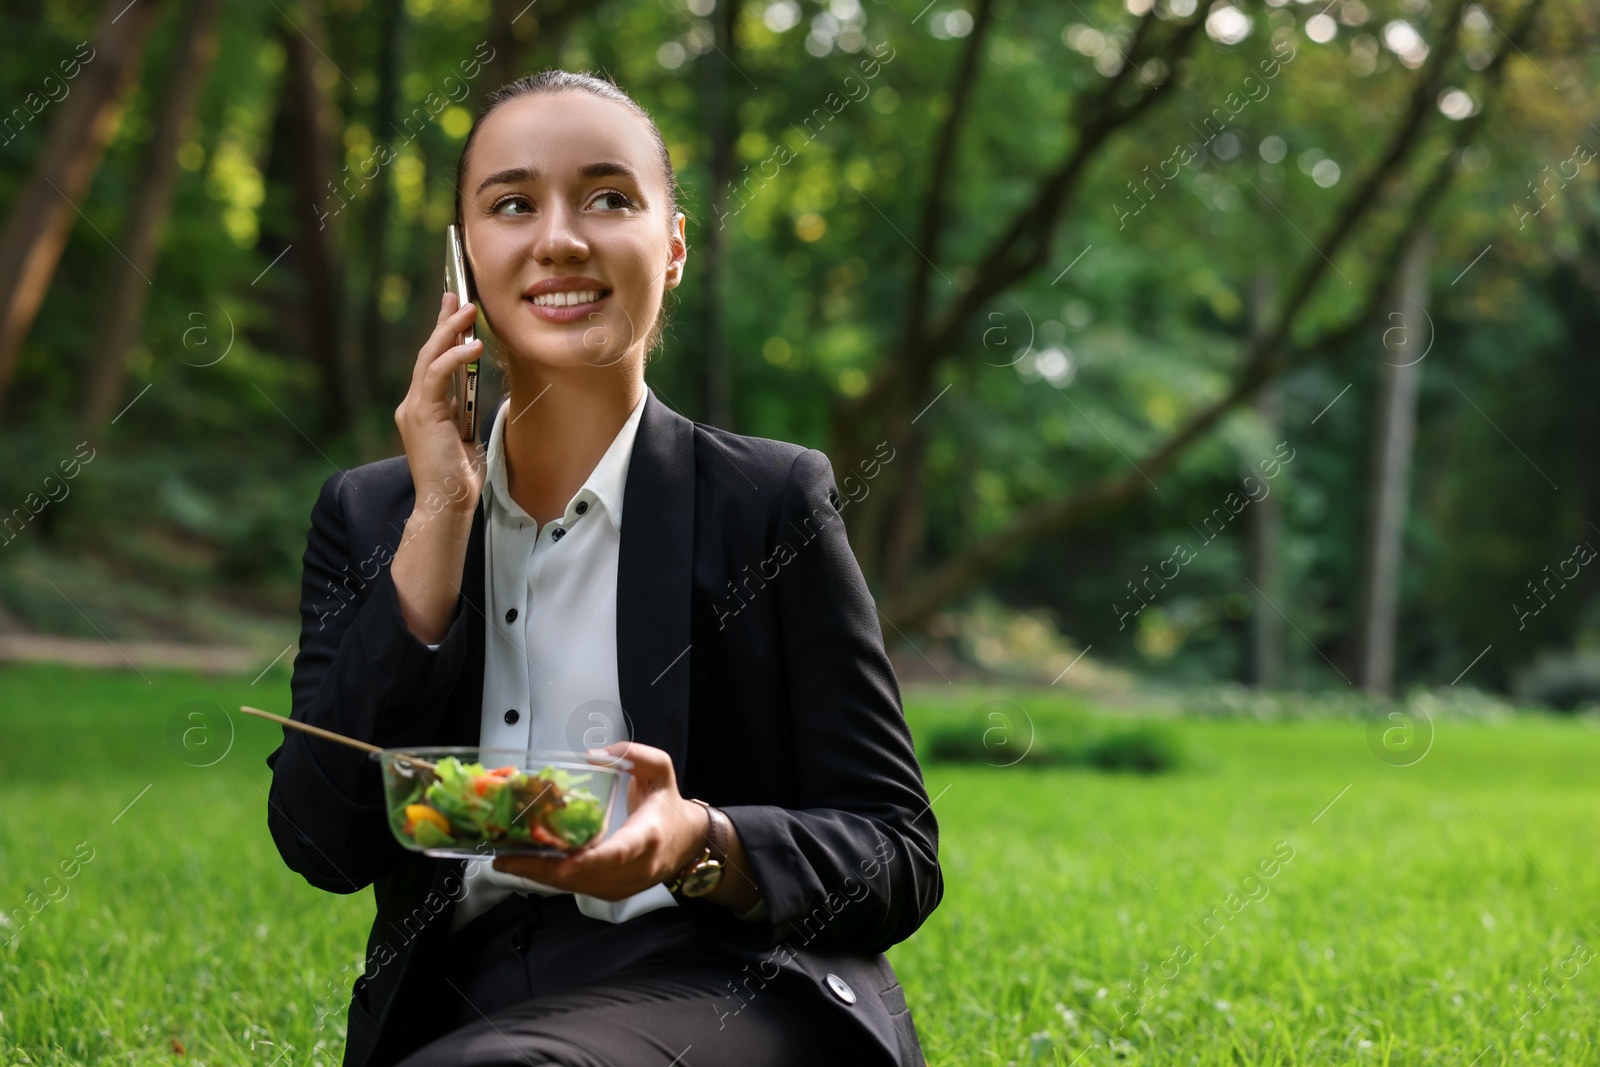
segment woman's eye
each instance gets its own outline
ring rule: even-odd
[[[504,216],[525,214],[531,212],[532,208],[531,202],[525,196],[515,195],[506,198],[496,203],[491,210],[492,214]],[[598,195],[594,203],[605,208],[607,200],[612,202],[607,210],[632,209],[636,207],[635,202],[625,194],[617,191],[608,191]],[[514,205],[520,205],[520,210],[507,210]]]

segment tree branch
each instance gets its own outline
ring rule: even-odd
[[[891,600],[885,614],[906,630],[920,627],[940,606],[969,589],[1023,545],[1063,531],[1142,496],[1150,484],[1139,470],[1153,475],[1168,468],[1225,415],[1290,366],[1300,366],[1346,342],[1368,322],[1389,294],[1409,237],[1426,223],[1455,175],[1454,156],[1475,135],[1502,80],[1503,66],[1511,50],[1519,49],[1530,32],[1543,0],[1532,0],[1486,71],[1485,103],[1478,114],[1460,124],[1451,146],[1406,211],[1407,223],[1387,248],[1361,311],[1342,326],[1297,349],[1291,359],[1272,360],[1292,326],[1292,316],[1312,293],[1308,292],[1285,306],[1268,344],[1257,345],[1225,395],[1193,415],[1183,427],[1147,455],[1133,471],[1028,507],[1003,529],[949,559],[909,586],[911,592]],[[1415,134],[1415,103],[1437,82],[1437,67],[1422,77],[1407,116],[1372,175],[1358,188],[1356,196],[1374,198],[1392,171],[1410,152],[1392,153],[1402,130]],[[1350,211],[1354,196],[1337,214],[1330,240],[1336,245],[1346,240],[1372,208],[1371,198],[1359,211]],[[1315,280],[1325,273],[1312,264],[1303,279]],[[1458,25],[1461,3],[1450,16]],[[1315,262],[1326,265],[1319,254]]]
[[[1123,66],[1093,97],[1093,103],[1082,110],[1093,114],[1069,153],[1043,181],[1028,204],[1018,212],[986,252],[972,284],[940,318],[931,332],[927,323],[926,293],[932,268],[925,260],[916,265],[909,302],[911,309],[895,353],[879,367],[867,391],[854,399],[839,401],[835,421],[850,424],[867,411],[880,409],[889,394],[900,387],[904,408],[920,397],[935,365],[946,355],[961,325],[996,295],[1036,268],[1049,254],[1049,236],[1098,147],[1164,96],[1176,77],[1176,66],[1203,25],[1203,16],[1181,26],[1151,57],[1141,55],[1152,34],[1156,19],[1151,13],[1140,20]],[[1147,58],[1158,58],[1166,65],[1167,74],[1130,105],[1116,106],[1117,93]],[[1001,267],[1016,245],[1031,237],[1038,242],[1032,255]],[[948,117],[942,138],[953,141],[955,133]],[[924,209],[924,246],[929,245],[927,220],[931,206]],[[935,232],[943,227],[943,218],[935,211]],[[944,178],[935,183],[942,205]],[[970,48],[963,59],[975,61],[977,50]]]
[[[1328,228],[1326,237],[1314,246],[1319,252],[1318,256],[1310,258],[1300,278],[1291,288],[1275,327],[1263,337],[1252,353],[1252,360],[1262,359],[1282,346],[1299,311],[1311,298],[1338,252],[1379,198],[1386,183],[1414,149],[1422,125],[1435,106],[1445,66],[1453,55],[1458,42],[1462,13],[1469,0],[1456,0],[1449,13],[1444,37],[1432,54],[1412,93],[1404,118],[1394,131],[1384,152],[1365,180],[1348,196]]]
[[[1083,176],[1099,147],[1115,133],[1127,126],[1167,95],[1177,78],[1176,65],[1194,41],[1205,20],[1201,17],[1184,25],[1170,37],[1157,56],[1167,67],[1166,75],[1127,106],[1115,105],[1116,94],[1141,61],[1139,53],[1153,17],[1147,14],[1142,21],[1125,65],[1100,94],[1094,120],[1083,129],[1072,151],[1040,186],[1034,197],[993,244],[975,272],[973,282],[939,318],[916,353],[924,365],[931,368],[951,346],[962,325],[998,295],[1038,268],[1048,257],[1057,223],[1076,193]],[[1018,250],[1027,241],[1033,241],[1033,251],[1019,257]]]
[[[935,151],[928,192],[924,202],[916,246],[922,253],[913,262],[913,273],[904,332],[908,339],[915,336],[924,318],[931,276],[944,228],[943,218],[946,189],[954,169],[955,152],[972,93],[977,85],[981,50],[993,20],[994,0],[979,0],[973,27],[959,65],[951,97],[950,111],[945,119]]]

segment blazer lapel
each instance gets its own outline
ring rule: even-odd
[[[649,388],[626,476],[618,565],[617,638],[619,690],[624,713],[632,728],[631,739],[669,752],[679,783],[686,781],[691,652],[690,632],[695,500],[695,464],[692,422],[668,408]]]
[[[463,602],[461,609],[467,620],[467,651],[462,680],[455,691],[453,713],[446,718],[448,735],[441,743],[465,746],[478,746],[481,740],[481,712],[487,621],[485,614],[485,506],[481,498],[475,511],[463,568],[461,594]]]

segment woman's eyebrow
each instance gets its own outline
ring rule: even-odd
[[[487,176],[475,192],[481,193],[490,186],[498,184],[512,184],[521,182],[536,183],[542,179],[542,172],[536,168],[521,166],[498,171]],[[618,176],[630,180],[636,185],[642,184],[636,172],[625,164],[613,161],[600,161],[586,164],[579,169],[578,173],[581,178],[592,178]]]

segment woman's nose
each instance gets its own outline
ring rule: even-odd
[[[564,203],[554,203],[549,206],[544,217],[533,228],[533,246],[530,253],[541,263],[553,263],[586,257],[588,250],[587,242],[581,232],[577,210]]]

